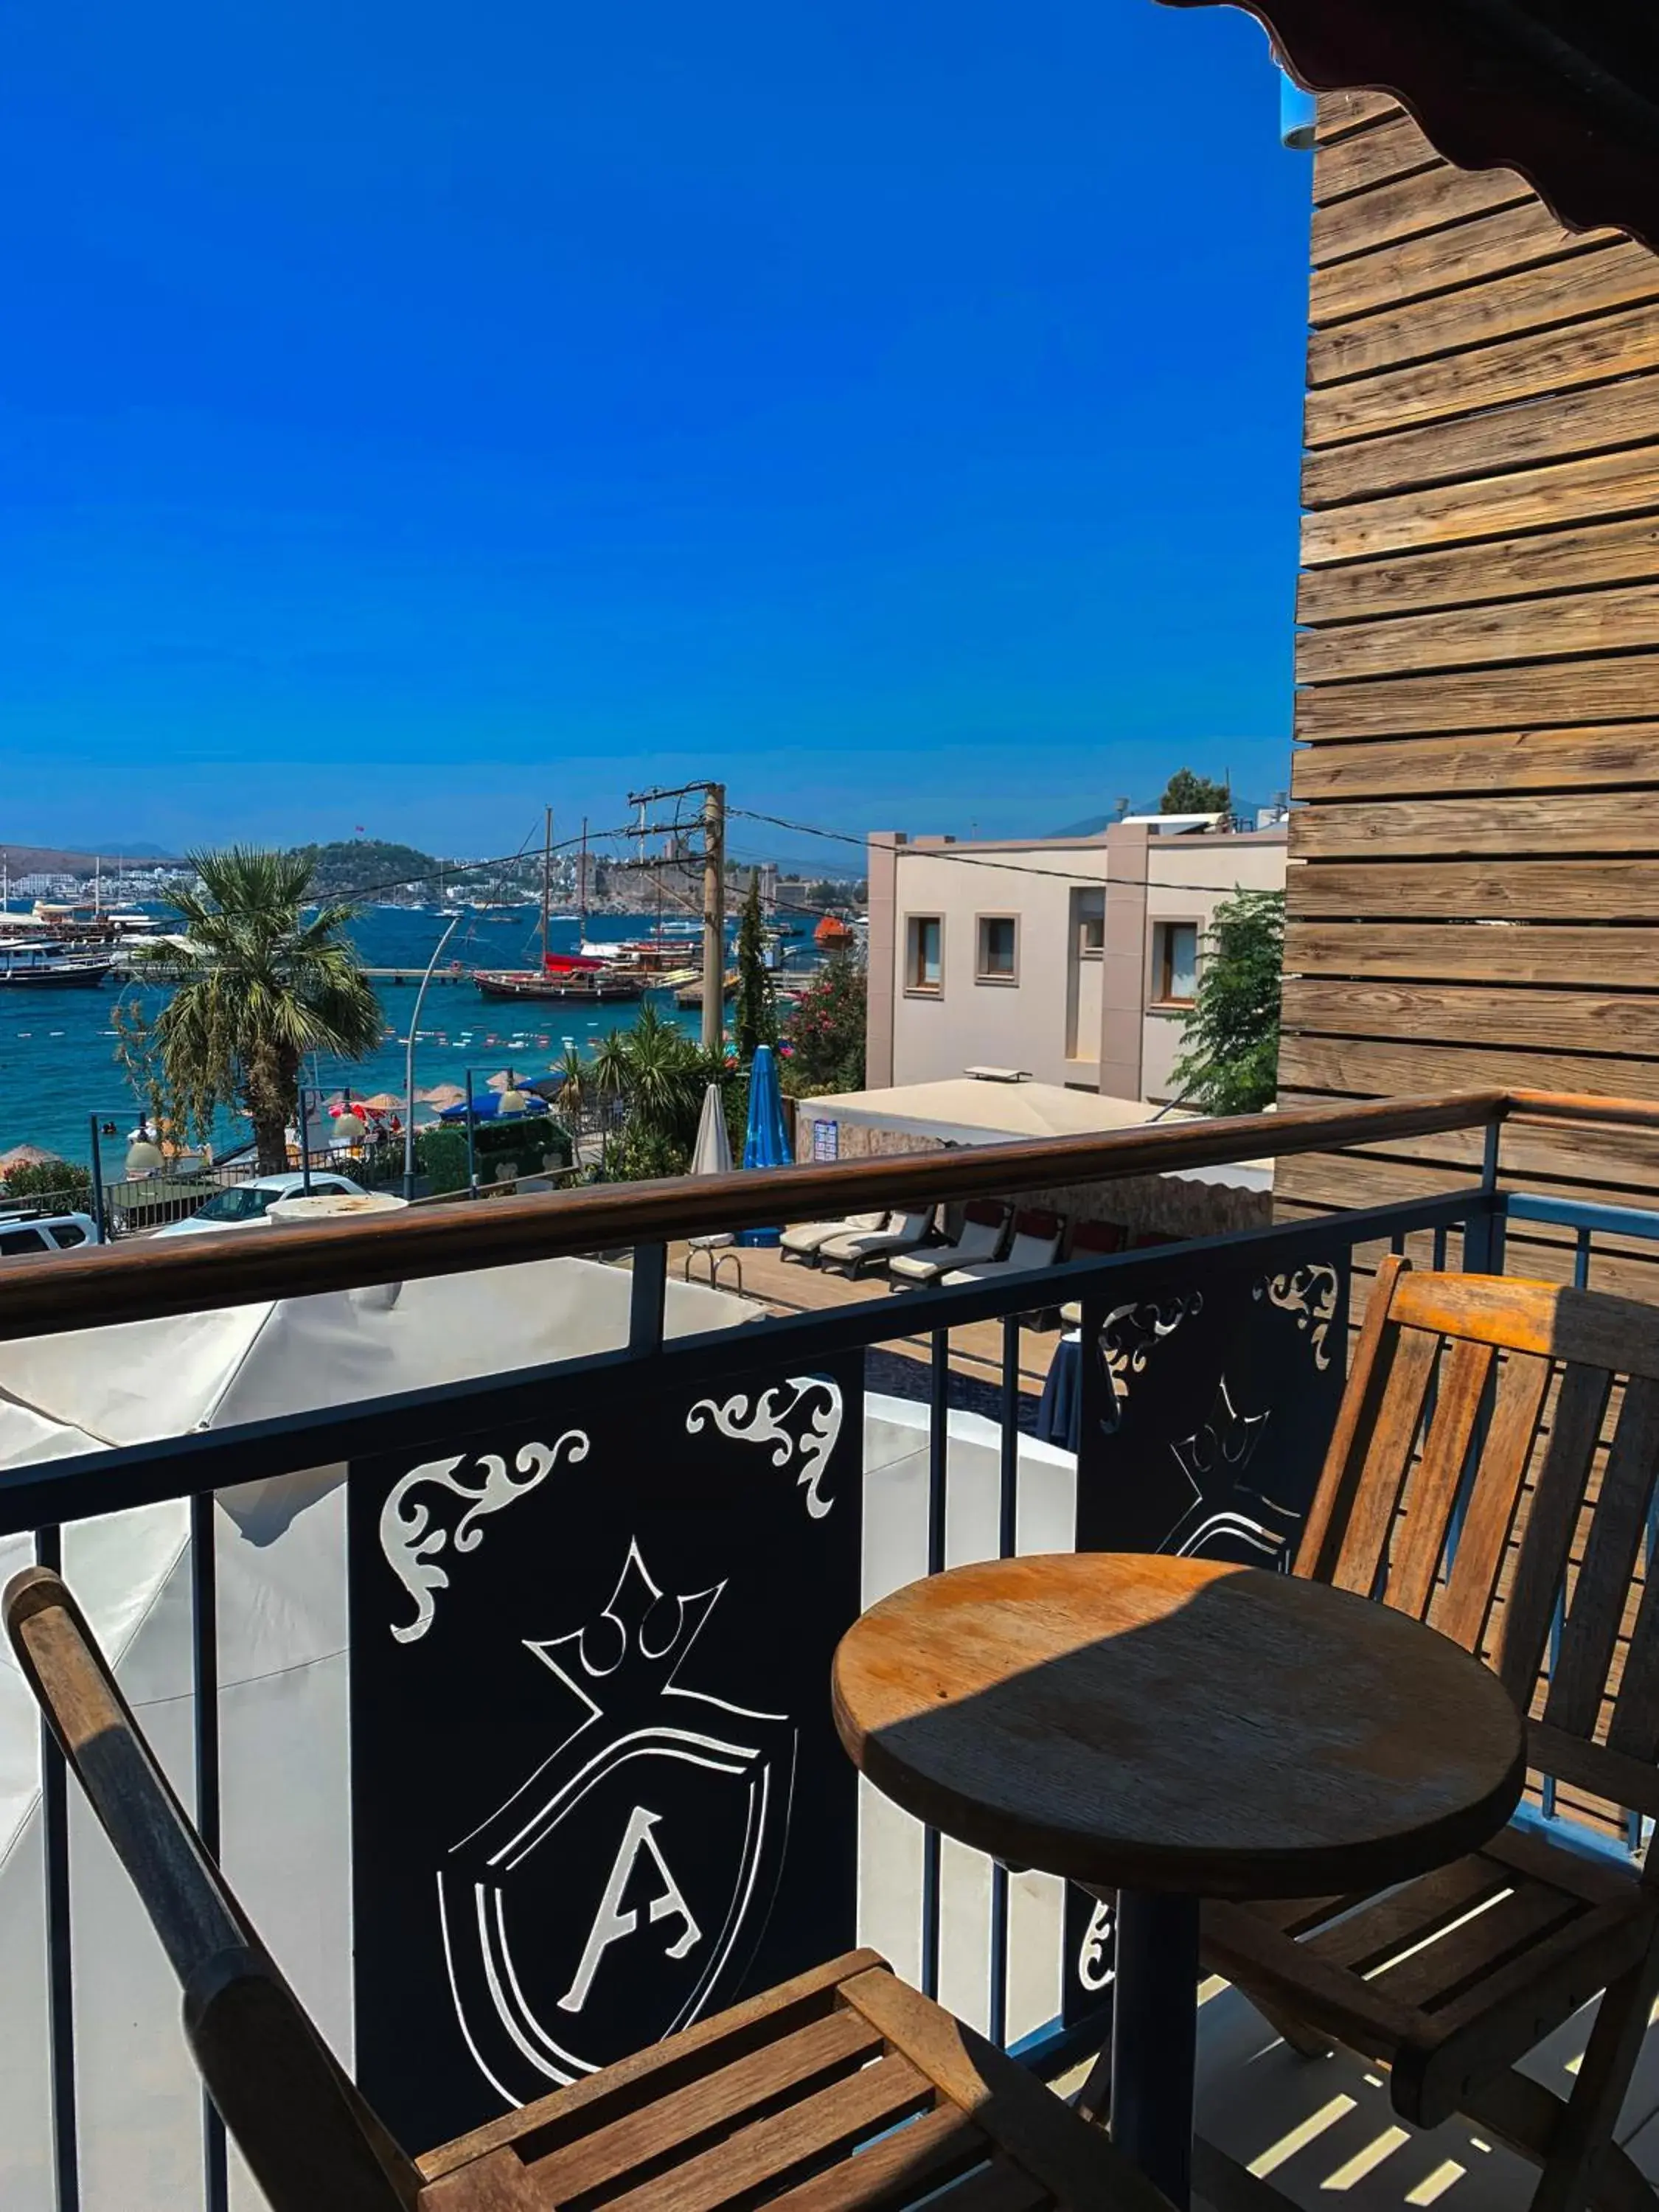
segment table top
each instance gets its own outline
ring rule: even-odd
[[[1526,1771],[1522,1718],[1496,1676],[1458,1646],[1400,1613],[1327,1586],[1243,1566],[1160,1555],[1085,1553],[1036,1556],[965,1566],[910,1584],[878,1603],[849,1630],[836,1652],[831,1687],[836,1728],[852,1759],[885,1796],[953,1837],[1004,1859],[1085,1883],[1224,1899],[1291,1897],[1385,1886],[1449,1862],[1496,1834],[1518,1802]]]

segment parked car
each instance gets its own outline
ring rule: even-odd
[[[313,1170],[307,1194],[305,1176],[301,1171],[286,1171],[260,1176],[218,1190],[191,1214],[155,1231],[155,1237],[241,1228],[267,1221],[270,1208],[279,1200],[297,1196],[366,1195],[362,1185],[334,1171]]]
[[[50,1212],[20,1205],[0,1206],[0,1261],[41,1255],[101,1241],[94,1218],[81,1212]]]

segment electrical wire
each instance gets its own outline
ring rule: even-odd
[[[1246,888],[1237,884],[1207,883],[1185,878],[1175,883],[1146,875],[1136,877],[1116,875],[1097,876],[1071,874],[1061,869],[1045,869],[1017,862],[992,860],[949,846],[906,844],[892,848],[897,852],[985,869],[1040,878],[1050,883],[1063,883],[1092,888],[1155,888],[1236,895]],[[728,807],[727,814],[759,822],[794,833],[849,845],[868,854],[868,841],[854,835],[795,822],[746,808]]]

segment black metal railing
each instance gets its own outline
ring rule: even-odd
[[[1505,1212],[1542,1218],[1498,1188],[1496,1142],[1465,1187],[1439,1197],[1103,1256],[1030,1273],[676,1334],[663,1237],[635,1244],[625,1343],[536,1366],[0,1471],[0,1539],[28,1535],[42,1565],[62,1565],[67,1533],[112,1511],[186,1502],[191,1782],[196,1821],[213,1845],[224,1823],[223,1517],[262,1484],[342,1492],[349,1632],[357,2066],[372,2100],[396,2106],[398,2056],[426,2037],[463,2083],[416,2096],[416,2128],[481,2112],[530,2081],[621,2055],[602,2040],[579,2049],[580,2006],[554,2060],[546,2011],[508,1988],[507,1917],[522,1908],[481,1871],[465,1895],[496,1914],[470,1996],[453,1915],[442,1922],[453,2016],[420,2024],[408,1980],[381,1999],[371,1978],[391,1961],[399,1975],[398,1899],[472,1844],[460,1811],[398,1866],[420,1805],[495,1727],[495,1686],[465,1682],[469,1634],[547,1587],[546,1617],[514,1614],[511,1642],[600,1716],[613,1674],[635,1702],[672,1693],[738,1717],[702,1732],[750,1759],[749,1894],[771,1898],[745,1967],[709,1982],[702,2002],[729,2002],[750,1972],[769,1980],[850,1937],[855,1882],[830,1851],[856,1852],[856,1795],[821,1709],[829,1648],[870,1595],[872,1571],[896,1581],[967,1556],[1014,1553],[1038,1491],[1051,1528],[1066,1480],[1075,1485],[1070,1540],[1080,1548],[1174,1548],[1287,1567],[1344,1382],[1349,1285],[1369,1255],[1416,1238],[1434,1264],[1501,1269]],[[1047,2020],[1015,2016],[1009,1870],[988,1868],[982,1988],[968,2004],[945,1945],[963,1911],[937,1832],[921,1833],[911,1970],[1032,2064],[1049,2071],[1101,2042],[1109,2009],[1109,1960],[1094,1899],[1049,1900],[1060,2005]],[[43,1738],[40,1815],[51,2174],[41,2203],[79,2212],[86,2136],[77,2069],[76,1906],[64,1763]],[[902,1539],[879,1534],[886,1468],[870,1463],[866,1356],[924,1334],[915,1395],[927,1408],[914,1454],[926,1468]],[[1075,1459],[1021,1434],[1021,1329],[1067,1301],[1081,1302]],[[953,1414],[952,1333],[993,1322],[1000,1355],[994,1443]],[[562,1906],[579,1936],[619,1859],[613,1831],[563,1844]],[[775,1838],[757,1761],[787,1723],[790,1802],[805,1811]],[[225,2139],[210,2118],[199,2156],[199,2203],[214,2212],[228,2203]],[[576,1556],[629,1565],[588,1607],[559,1582]],[[720,1693],[675,1681],[697,1637]],[[672,2022],[648,1990],[633,2022],[635,2044]],[[736,1703],[729,1670],[757,1640],[765,1662]],[[706,1939],[707,1916],[657,1853],[665,1881]],[[949,1161],[884,1162],[942,1187]],[[995,1165],[985,1147],[956,1168],[983,1188]],[[1639,1234],[1625,1216],[1580,1224]],[[977,1545],[960,1531],[990,1501]],[[157,1310],[183,1310],[161,1276]],[[533,1710],[518,1692],[510,1735]],[[511,1508],[513,1542],[492,1516]]]

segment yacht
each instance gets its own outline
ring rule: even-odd
[[[108,952],[52,939],[0,939],[0,988],[97,988],[112,974],[115,962]]]

